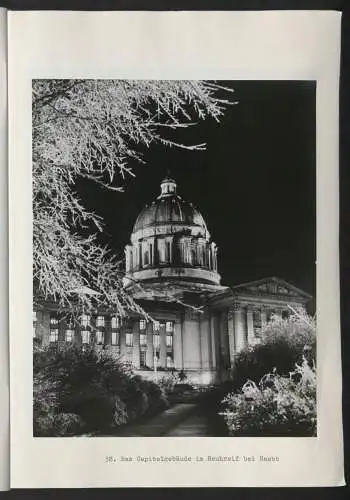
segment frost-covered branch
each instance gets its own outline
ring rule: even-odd
[[[193,126],[195,121],[212,118],[218,121],[231,102],[230,89],[219,86],[214,82],[191,81],[61,80],[34,80],[33,85],[33,203],[34,287],[38,296],[54,300],[64,307],[81,309],[86,311],[103,306],[110,307],[122,317],[129,309],[142,313],[142,309],[137,305],[123,287],[123,267],[106,248],[100,246],[97,235],[103,228],[103,222],[99,216],[85,208],[75,189],[75,183],[78,178],[88,179],[107,189],[122,191],[124,178],[134,174],[130,165],[130,161],[142,161],[141,148],[156,143],[169,147],[178,147],[192,150],[203,149],[205,144],[183,144],[162,134],[180,128]]]

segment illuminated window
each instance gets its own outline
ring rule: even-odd
[[[119,332],[115,331],[112,331],[111,340],[112,345],[119,345],[119,341],[120,337],[119,336]]]
[[[96,326],[99,327],[104,327],[105,325],[105,320],[104,316],[97,316],[96,322]]]
[[[166,338],[166,347],[168,348],[172,348],[173,344],[173,336],[171,335],[167,335]]]
[[[82,330],[81,332],[82,342],[84,344],[89,344],[90,340],[90,331],[86,330]]]
[[[80,321],[82,326],[85,327],[89,326],[90,324],[90,316],[88,315],[82,315]]]
[[[155,321],[153,324],[153,327],[154,331],[159,331],[160,329],[160,323],[159,321]]]
[[[140,320],[139,323],[140,330],[145,330],[146,328],[146,321],[144,320]]]
[[[65,338],[66,342],[72,342],[74,335],[74,330],[70,329],[67,329],[65,333]]]
[[[166,332],[173,332],[173,322],[169,321],[167,321],[166,324]]]
[[[104,335],[102,331],[97,331],[96,336],[96,343],[99,344],[103,344],[104,340]]]
[[[37,320],[37,312],[35,311],[33,311],[33,322],[36,322]]]
[[[147,338],[146,334],[142,333],[140,335],[140,346],[146,346],[147,342]]]
[[[111,320],[111,328],[114,329],[119,328],[120,326],[120,318],[118,317],[112,317]]]
[[[51,343],[59,341],[58,340],[58,336],[59,330],[55,328],[50,330],[49,340]]]
[[[133,333],[126,333],[126,346],[129,347],[133,346]]]
[[[50,318],[50,324],[53,325],[57,325],[59,323],[58,319],[56,315],[51,315]]]
[[[154,334],[153,337],[153,344],[155,348],[159,348],[160,344],[160,335],[158,334]]]
[[[174,364],[172,356],[168,355],[167,354],[166,361],[166,367],[169,368],[173,368],[174,366]]]

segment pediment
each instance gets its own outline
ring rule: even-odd
[[[247,283],[231,287],[232,291],[236,294],[242,295],[271,296],[275,297],[280,296],[298,299],[311,299],[312,297],[307,293],[281,279],[273,277]]]

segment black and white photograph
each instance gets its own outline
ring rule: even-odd
[[[200,80],[34,79],[32,86],[33,314],[33,437],[317,437],[316,368],[316,81],[306,80]]]

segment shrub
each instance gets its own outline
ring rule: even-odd
[[[316,436],[316,372],[315,367],[310,367],[305,357],[301,365],[296,365],[294,371],[287,376],[282,376],[275,373],[270,373],[261,378],[259,385],[249,379],[243,386],[240,393],[231,393],[223,400],[226,410],[222,413],[231,436]]]
[[[296,312],[286,319],[283,319],[277,316],[273,316],[270,322],[268,322],[262,330],[260,342],[241,351],[237,356],[234,363],[232,375],[231,390],[238,390],[248,379],[257,383],[265,374],[274,371],[282,375],[288,375],[296,363],[300,363],[304,356],[312,364],[316,357],[316,330],[315,321],[304,312]]]
[[[176,387],[179,382],[179,377],[177,373],[172,373],[172,374],[165,376],[164,376],[157,381],[158,385],[161,389],[165,397],[168,398],[172,396]]]
[[[92,348],[83,351],[76,347],[72,346],[63,348],[55,352],[50,349],[35,349],[34,354],[34,403],[33,407],[34,427],[34,435],[40,436],[55,435],[71,435],[75,433],[89,432],[103,429],[112,426],[119,426],[139,417],[159,411],[167,406],[167,398],[161,388],[156,384],[134,375],[128,366],[113,357],[107,352],[97,352]]]

